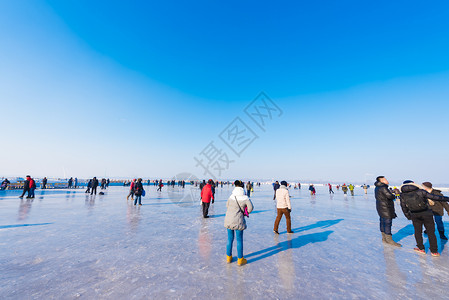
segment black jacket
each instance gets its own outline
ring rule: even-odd
[[[280,188],[280,184],[279,183],[275,183],[273,186],[275,193],[276,191],[276,190]]]
[[[91,186],[93,189],[98,187],[99,182],[98,179],[92,179],[92,183]]]
[[[377,181],[376,180],[375,184],[375,190],[374,192],[376,200],[376,208],[379,216],[383,218],[392,219],[397,217],[395,210],[394,203],[395,195],[391,193],[387,185],[381,182]]]
[[[137,181],[135,184],[134,189],[135,191],[134,192],[136,196],[141,196],[142,194],[143,189],[143,185],[142,182]]]
[[[401,207],[406,218],[410,220],[413,214],[418,214],[427,213],[431,215],[433,214],[429,206],[421,211],[412,212],[406,205],[407,201],[408,200],[416,197],[426,203],[428,203],[428,199],[435,201],[449,201],[449,197],[441,196],[429,193],[425,190],[421,189],[415,184],[411,183],[412,184],[406,184],[401,187],[401,195],[400,193],[401,201]]]
[[[28,191],[30,188],[30,180],[25,180],[24,183],[23,189]]]

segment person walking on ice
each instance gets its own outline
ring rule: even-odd
[[[400,188],[401,209],[402,207],[403,212],[407,219],[412,221],[415,233],[415,239],[418,247],[413,249],[420,254],[426,254],[423,242],[422,230],[423,224],[427,232],[430,246],[431,256],[441,256],[438,252],[438,246],[435,231],[435,225],[432,211],[429,206],[428,199],[435,201],[449,201],[449,197],[441,196],[429,193],[421,188],[421,187],[410,180],[406,180]]]
[[[244,185],[239,179],[234,182],[235,187],[231,195],[228,199],[226,206],[227,208],[224,225],[227,230],[228,237],[226,251],[226,257],[227,263],[233,262],[232,251],[234,236],[236,236],[237,244],[237,249],[238,265],[245,265],[247,262],[243,255],[243,231],[247,228],[246,221],[244,217],[253,211],[253,205],[249,197],[245,195],[243,187]]]
[[[354,188],[355,188],[353,184],[350,184],[349,187],[348,187],[351,193],[351,196],[354,196]]]
[[[442,240],[448,240],[448,239],[445,235],[444,225],[443,222],[444,211],[445,209],[449,216],[449,204],[446,202],[441,202],[429,200],[430,209],[432,210],[434,217],[435,222],[437,226],[437,229],[439,233],[441,241]],[[425,190],[429,193],[441,196],[443,196],[443,195],[440,190],[433,189],[433,184],[429,182],[425,182],[422,184],[424,189]],[[424,233],[427,234],[426,230]]]
[[[286,181],[282,181],[279,190],[278,188],[276,192],[277,208],[277,216],[274,225],[274,229],[273,231],[277,234],[279,234],[278,230],[279,224],[281,220],[283,215],[285,215],[287,228],[287,233],[294,233],[291,229],[291,218],[290,214],[291,210],[291,205],[289,192],[287,188],[287,183]]]

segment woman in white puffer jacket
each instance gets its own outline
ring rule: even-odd
[[[245,207],[250,214],[253,209],[253,205],[251,201],[245,194],[243,188],[243,184],[239,179],[234,182],[235,187],[232,193],[227,202],[227,210],[225,218],[224,225],[227,229],[228,236],[227,249],[227,262],[230,263],[232,262],[232,247],[235,234],[236,236],[237,243],[238,261],[238,265],[242,265],[246,264],[246,260],[243,256],[243,230],[247,229],[246,222],[244,216]]]

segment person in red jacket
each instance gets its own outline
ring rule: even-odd
[[[35,194],[36,184],[34,179],[30,177],[29,178],[29,184],[28,197],[26,198],[35,198]]]
[[[208,213],[209,208],[211,201],[214,203],[214,195],[212,191],[212,185],[213,181],[210,179],[206,185],[202,188],[201,193],[202,208],[203,212],[203,217],[205,218],[209,218]]]
[[[132,200],[133,200],[135,192],[135,189],[136,179],[133,179],[133,180],[130,185],[130,189],[129,193],[127,197],[127,200],[129,200],[130,195]]]

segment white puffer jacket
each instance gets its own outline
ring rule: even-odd
[[[281,185],[279,189],[278,188],[276,192],[277,208],[281,209],[286,208],[291,209],[291,205],[289,193],[288,188],[282,185]]]
[[[245,206],[250,214],[253,210],[253,205],[250,199],[244,194],[244,190],[240,187],[236,187],[233,191],[226,204],[227,208],[224,224],[225,227],[232,230],[244,230],[247,228],[245,218],[243,214]]]

